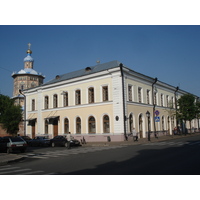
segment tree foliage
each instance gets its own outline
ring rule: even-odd
[[[2,95],[0,95],[0,123],[2,123],[4,129],[6,129],[7,133],[14,135],[17,134],[17,133],[19,129],[19,124],[22,119],[22,111],[21,106],[17,105],[14,105],[14,103],[13,99],[10,99],[10,97]]]
[[[190,129],[191,127],[191,121],[197,117],[197,111],[198,113],[197,107],[195,101],[195,97],[193,95],[189,94],[186,94],[182,96],[181,97],[178,101],[178,111],[177,115],[178,119],[185,121],[185,122],[188,121],[190,122]]]

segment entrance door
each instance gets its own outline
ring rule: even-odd
[[[36,121],[32,122],[32,127],[31,125],[32,131],[32,138],[35,138],[35,122]]]
[[[53,122],[53,131],[54,137],[58,135],[58,119],[55,119]]]

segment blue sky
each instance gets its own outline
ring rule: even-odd
[[[115,60],[118,60],[131,69],[151,77],[157,77],[159,80],[174,86],[178,86],[182,89],[200,97],[199,77],[200,73],[200,26],[194,26],[190,25],[186,26],[177,25],[171,26],[121,25],[87,25],[83,26],[77,25],[50,26],[40,25],[35,26],[31,25],[17,26],[7,25],[8,26],[0,25],[0,93],[12,97],[13,87],[13,80],[11,76],[12,72],[23,69],[23,60],[26,56],[27,44],[31,43],[32,56],[34,59],[34,69],[38,72],[43,73],[46,77],[45,82],[52,79],[58,74],[62,74],[87,67],[95,65],[97,59],[103,63]]]

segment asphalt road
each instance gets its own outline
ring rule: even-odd
[[[0,174],[36,174],[41,175],[45,174],[68,175],[200,175],[200,161],[199,157],[200,153],[200,136],[195,136],[191,137],[183,138],[161,142],[127,146],[89,147],[81,147],[73,148],[69,150],[64,147],[59,147],[53,148],[49,147],[45,148],[30,148],[29,151],[24,154],[26,157],[23,161],[16,163],[11,163],[8,165],[0,167]]]

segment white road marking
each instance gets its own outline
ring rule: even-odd
[[[15,170],[3,172],[0,172],[1,175],[5,174],[9,174],[16,173],[24,171],[30,171],[32,169],[18,169],[20,170]]]

